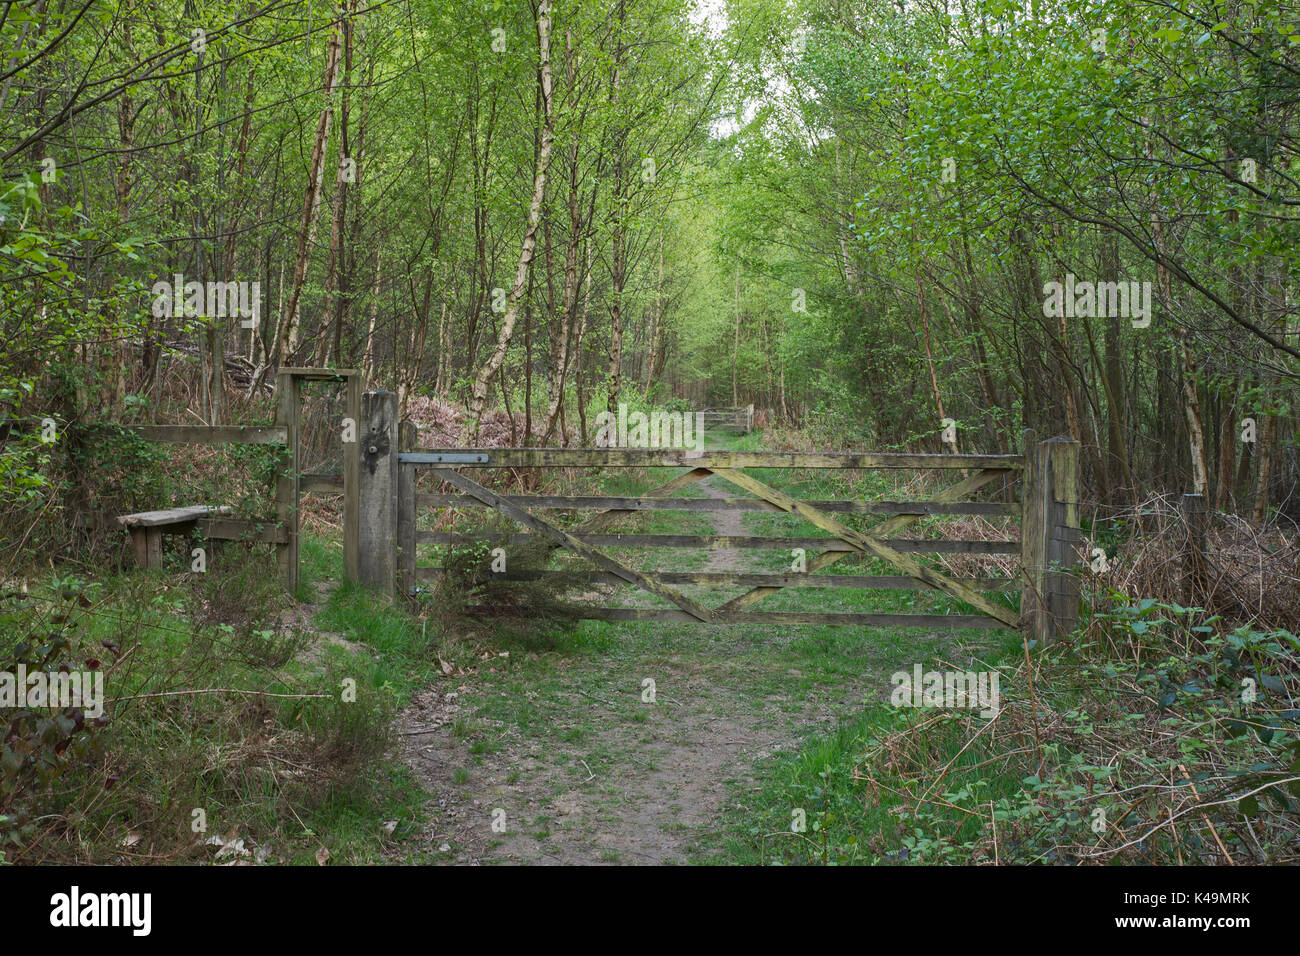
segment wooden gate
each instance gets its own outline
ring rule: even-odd
[[[364,397],[362,415],[369,429],[361,445],[361,574],[373,586],[408,593],[441,570],[417,563],[419,544],[464,545],[476,539],[452,532],[421,530],[417,519],[421,507],[489,508],[513,520],[524,529],[507,540],[512,547],[542,540],[552,549],[564,549],[589,561],[588,582],[629,584],[670,604],[669,608],[613,607],[585,603],[565,606],[575,616],[594,619],[680,622],[947,627],[1023,627],[1044,644],[1074,628],[1078,611],[1078,582],[1073,573],[1079,540],[1078,443],[1060,437],[1039,443],[1026,431],[1023,455],[962,455],[526,448],[416,449],[414,425],[394,426],[396,407],[391,392],[370,392]],[[960,477],[924,501],[797,500],[748,473],[751,468],[932,470]],[[965,603],[972,614],[899,614],[765,611],[754,607],[785,588],[934,589]],[[638,496],[505,495],[484,483],[494,469],[685,469],[654,489]],[[785,512],[801,519],[830,537],[620,533],[611,527],[630,514],[663,510],[695,512]],[[783,573],[644,571],[609,553],[610,549],[659,547],[725,549],[807,549],[804,571]],[[1021,539],[981,540],[898,538],[895,533],[933,515],[1009,516],[1020,519]],[[958,578],[915,556],[958,553],[1019,555],[1019,575],[996,578]],[[890,576],[817,574],[850,555],[873,555],[898,573]],[[677,493],[714,475],[745,496],[678,498]],[[685,592],[682,586],[748,588],[743,594],[713,605]],[[540,514],[555,511],[595,511],[579,525],[567,528]],[[452,488],[450,493],[421,494],[415,478],[422,469]],[[865,531],[854,530],[836,515],[881,515],[881,520]],[[1020,500],[970,500],[977,492],[1018,487]],[[1006,590],[1021,592],[1019,611],[989,596]],[[560,572],[529,571],[531,579]],[[503,580],[526,579],[506,572]]]
[[[754,405],[718,408],[707,408],[698,413],[705,427],[723,427],[737,430],[745,434],[749,433],[753,430],[754,412]]]

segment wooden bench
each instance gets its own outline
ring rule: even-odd
[[[153,568],[161,565],[161,543],[163,534],[189,533],[200,521],[217,515],[228,514],[231,509],[227,506],[190,506],[155,511],[136,513],[117,517],[117,524],[130,532],[136,563],[140,568]]]

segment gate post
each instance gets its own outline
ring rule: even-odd
[[[1036,444],[1033,430],[1024,432],[1025,459],[1022,525],[1022,561],[1025,583],[1022,588],[1022,622],[1026,639],[1033,638],[1043,647],[1072,632],[1077,625],[1081,583],[1074,573],[1081,536],[1079,500],[1079,442],[1061,435]]]
[[[353,583],[360,582],[359,519],[359,495],[360,465],[362,454],[360,442],[364,421],[361,415],[361,398],[364,388],[363,372],[358,371],[347,376],[345,400],[345,417],[352,419],[354,427],[354,443],[343,445],[344,511],[344,566],[346,579]]]
[[[364,586],[391,596],[396,589],[396,538],[397,524],[398,460],[397,407],[395,394],[385,390],[371,390],[362,395],[361,418],[358,429],[360,446],[359,505],[358,511],[359,577]]]
[[[414,465],[403,465],[398,462],[397,510],[397,534],[398,564],[397,577],[400,594],[409,597],[415,595],[416,579],[416,472]],[[412,451],[418,446],[418,428],[413,422],[406,420],[399,424],[399,450]]]
[[[275,388],[276,408],[275,424],[286,428],[286,446],[281,459],[276,482],[276,518],[286,538],[277,544],[277,563],[287,591],[294,596],[299,582],[299,539],[300,527],[299,504],[300,493],[299,422],[300,388],[299,381],[292,372],[283,369],[277,372]]]

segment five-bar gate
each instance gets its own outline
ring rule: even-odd
[[[441,570],[418,564],[419,544],[462,545],[477,539],[451,531],[421,530],[417,519],[422,507],[488,508],[513,520],[523,529],[507,539],[511,546],[541,541],[585,559],[590,583],[629,584],[666,603],[667,607],[612,607],[587,600],[563,608],[572,615],[595,619],[798,625],[826,624],[940,627],[1022,627],[1044,644],[1075,627],[1080,589],[1073,573],[1080,539],[1078,443],[1061,437],[1039,443],[1027,430],[1022,455],[973,455],[523,448],[417,449],[413,424],[396,422],[395,398],[388,392],[368,392],[364,398],[360,501],[361,577],[372,586],[408,593]],[[955,479],[924,501],[799,500],[750,474],[755,469],[895,469],[937,471]],[[894,614],[763,610],[762,602],[787,588],[935,589],[967,605],[970,614]],[[652,490],[638,496],[514,495],[493,490],[487,477],[495,470],[520,468],[647,469],[680,471]],[[636,533],[615,530],[619,520],[643,512],[665,510],[695,512],[783,512],[798,517],[823,535],[800,537],[745,535]],[[621,555],[625,549],[662,547],[700,549],[808,549],[801,572],[645,571]],[[936,514],[1019,518],[1021,537],[990,540],[897,537],[898,532]],[[965,578],[951,575],[920,556],[947,553],[1018,554],[1017,577]],[[817,573],[853,554],[878,558],[894,573],[887,576]],[[684,498],[677,494],[711,476],[724,481],[736,495]],[[434,494],[418,492],[416,475],[425,469],[451,490]],[[746,589],[739,595],[714,604],[700,596],[700,587]],[[1019,500],[973,500],[977,494],[1019,487]],[[848,526],[843,515],[876,515],[881,519],[864,531]],[[560,526],[553,512],[593,512],[576,526]],[[993,597],[1008,590],[1020,592],[1019,611]],[[502,579],[519,580],[564,573],[548,569]]]

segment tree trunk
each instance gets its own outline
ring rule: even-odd
[[[651,318],[648,336],[648,348],[645,382],[646,393],[649,393],[658,373],[659,343],[661,332],[663,305],[664,251],[664,235],[661,227],[658,246],[658,275],[655,300],[652,305]]]
[[[622,300],[626,277],[626,191],[623,179],[625,162],[619,145],[620,152],[615,162],[614,206],[616,210],[613,230],[611,264],[612,296],[610,340],[608,360],[608,394],[607,407],[610,412],[616,414],[621,391],[622,373],[622,351],[623,327]]]
[[[1121,316],[1107,316],[1104,334],[1104,367],[1102,379],[1107,409],[1107,473],[1114,471],[1125,486],[1127,500],[1136,505],[1137,492],[1123,430],[1126,402],[1121,349]],[[1103,251],[1103,276],[1108,281],[1119,281],[1119,258],[1117,242],[1112,236],[1106,241]],[[1116,482],[1107,480],[1108,487],[1115,488]]]
[[[324,105],[319,115],[316,134],[311,155],[307,187],[297,237],[297,245],[291,290],[285,312],[282,316],[269,365],[278,368],[287,355],[292,355],[297,349],[300,341],[299,304],[309,262],[310,245],[320,201],[329,131],[333,108],[332,97],[338,72],[342,42],[342,19],[336,21],[327,49],[323,89]]]
[[[623,332],[622,299],[626,276],[627,185],[625,181],[626,169],[626,149],[628,130],[625,125],[619,125],[614,143],[613,200],[613,220],[611,258],[612,299],[610,341],[608,360],[608,390],[607,409],[615,415],[621,391],[622,373],[622,342]],[[611,80],[611,104],[617,110],[620,97],[621,70],[624,52],[622,31],[625,17],[625,4],[620,0],[617,16],[617,40],[613,56]],[[625,123],[620,117],[616,122]]]
[[[1232,510],[1236,461],[1237,413],[1236,398],[1239,387],[1239,380],[1234,378],[1230,392],[1222,397],[1222,403],[1218,434],[1218,460],[1215,499],[1215,507],[1218,511],[1227,512]]]
[[[738,354],[741,326],[740,273],[739,265],[735,271],[734,289],[734,302],[735,320],[733,346],[732,393],[732,406],[739,406],[738,383]]]
[[[915,272],[915,276],[919,313],[923,331],[923,337],[928,371],[937,412],[941,422],[947,419],[939,388],[932,354],[930,330],[920,269],[919,265]],[[959,447],[954,433],[951,441],[943,440],[953,454],[959,454]]]
[[[522,299],[526,290],[545,193],[546,177],[552,150],[552,82],[550,56],[551,0],[540,0],[537,17],[537,31],[539,47],[539,82],[542,106],[542,134],[535,164],[533,192],[525,234],[521,246],[514,282],[493,352],[479,371],[474,383],[471,401],[461,438],[462,444],[472,445],[477,439],[490,383],[504,360]]]
[[[1252,519],[1258,524],[1263,524],[1270,502],[1270,485],[1277,441],[1277,418],[1274,414],[1263,413],[1258,416],[1257,438],[1258,458],[1259,463],[1252,510]],[[1277,316],[1277,330],[1285,340],[1287,334],[1287,297],[1284,285],[1286,277],[1280,268],[1269,278],[1267,269],[1261,266],[1258,272],[1261,280],[1259,285],[1264,291],[1257,298],[1262,320],[1269,314]],[[1264,377],[1265,385],[1275,385],[1275,376],[1270,372],[1266,372]]]
[[[1263,413],[1259,418],[1257,430],[1258,468],[1251,519],[1257,524],[1262,524],[1268,507],[1272,464],[1275,426],[1275,416]]]
[[[375,356],[375,335],[381,283],[380,252],[379,244],[375,244],[374,269],[372,291],[369,306],[369,312],[367,332],[362,360],[362,368],[364,373],[365,381],[369,383],[374,381],[377,364]]]
[[[136,113],[129,87],[117,101],[117,115],[121,152],[118,157],[115,190],[119,223],[130,221],[131,211],[130,197],[133,181],[132,157],[135,147],[135,129]],[[118,342],[109,408],[116,409],[121,408],[128,388],[127,374],[129,342],[124,338]],[[121,8],[123,15],[122,50],[130,63],[135,58],[131,24],[134,13],[130,3],[123,3]],[[0,104],[6,97],[0,93]],[[43,0],[36,8],[44,8]],[[6,94],[10,82],[6,80]],[[29,23],[24,25],[24,34]]]
[[[1197,382],[1197,366],[1188,343],[1189,336],[1186,330],[1180,329],[1177,337],[1183,388],[1183,401],[1186,419],[1192,472],[1193,494],[1208,495],[1208,470],[1204,434]]]
[[[341,342],[343,314],[342,294],[335,294],[343,253],[343,234],[348,208],[348,198],[349,152],[349,102],[353,30],[351,16],[356,0],[348,0],[343,9],[343,74],[339,126],[340,136],[333,211],[323,299],[325,317],[334,316],[330,326],[321,329],[316,356],[316,366],[324,367],[332,351],[337,363]],[[332,326],[332,334],[325,334]]]
[[[440,399],[444,397],[447,385],[447,378],[450,362],[450,346],[448,334],[448,323],[447,319],[448,309],[445,299],[441,307],[438,335],[438,351],[434,392]]]

